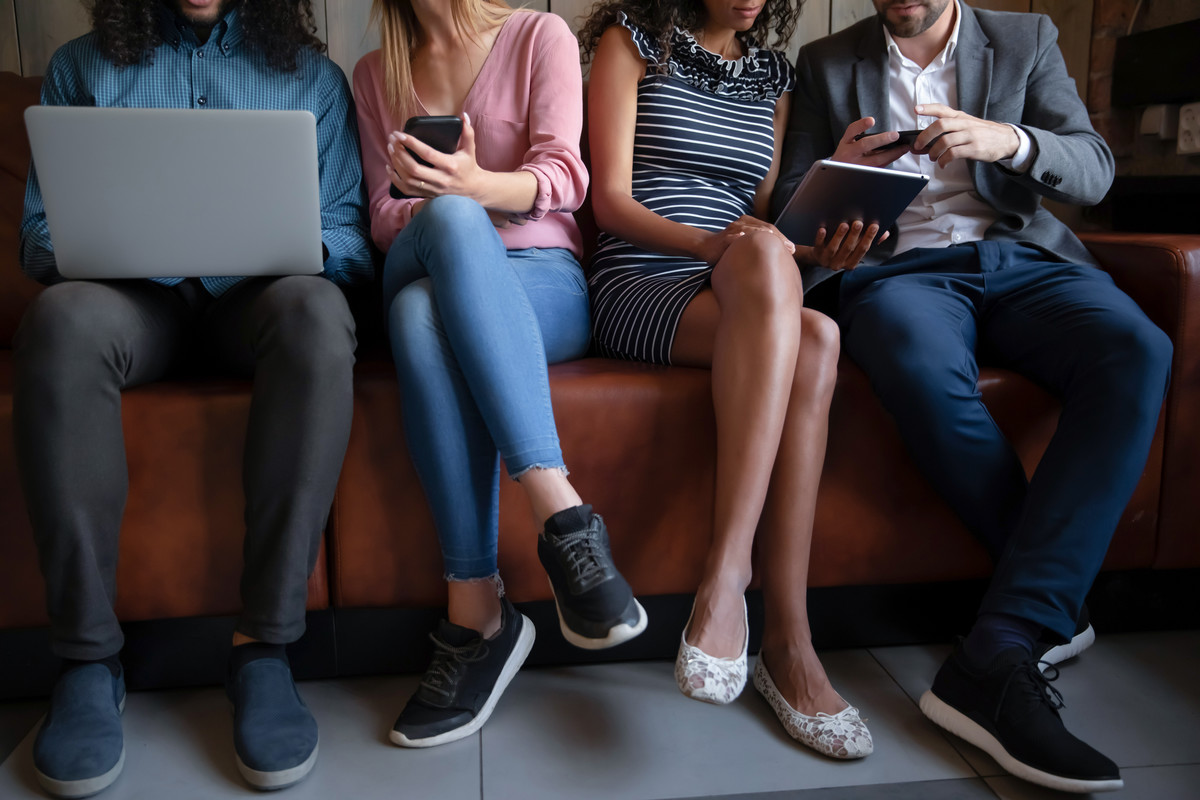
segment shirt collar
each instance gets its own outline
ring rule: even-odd
[[[175,49],[179,49],[185,40],[198,47],[198,38],[190,25],[165,4],[159,4],[158,25],[163,41]],[[231,10],[215,25],[209,40],[216,43],[224,54],[228,55],[235,46],[243,40],[245,33],[236,7]]]
[[[938,56],[931,62],[931,66],[939,68],[945,65],[953,57],[956,50],[961,26],[962,15],[958,0],[954,0],[955,21],[947,44]],[[895,40],[885,26],[883,30],[889,56],[896,58],[902,62],[911,61],[901,53]]]

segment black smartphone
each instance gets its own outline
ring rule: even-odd
[[[899,138],[895,141],[876,148],[870,152],[881,152],[898,147],[910,147],[922,130],[906,130],[904,131],[899,131]],[[872,132],[868,131],[860,134],[854,137],[855,141],[859,140],[868,136],[875,135],[881,132]]]
[[[403,132],[429,145],[440,152],[449,154],[455,152],[462,132],[462,119],[456,116],[415,116],[408,119]],[[389,189],[390,195],[397,199],[406,197],[393,183]],[[430,166],[428,162],[416,156],[410,148],[409,152],[420,165]]]

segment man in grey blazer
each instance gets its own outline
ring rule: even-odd
[[[1116,764],[1066,731],[1058,714],[1062,699],[1038,666],[1072,656],[1090,641],[1082,604],[1143,468],[1168,383],[1171,342],[1102,271],[1069,229],[1039,205],[1043,197],[1082,205],[1098,203],[1113,180],[1113,156],[1093,128],[1064,65],[1053,24],[1045,16],[975,10],[956,0],[873,0],[878,16],[802,48],[782,168],[773,204],[779,210],[815,159],[824,158],[928,174],[931,182],[880,245],[852,270],[805,272],[811,299],[838,319],[846,352],[866,371],[919,467],[995,557],[996,569],[971,632],[942,666],[920,708],[936,723],[989,752],[1006,769],[1021,778],[1062,790],[1082,792],[1116,789],[1123,785]],[[980,357],[1023,373],[1062,398],[1058,429],[1031,480],[982,402],[977,380]],[[903,129],[924,129],[911,146],[891,146]]]

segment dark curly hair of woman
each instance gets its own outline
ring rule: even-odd
[[[625,12],[629,21],[656,38],[664,54],[664,63],[669,57],[671,36],[675,27],[692,32],[702,26],[707,12],[702,0],[597,0],[578,35],[585,63],[593,57],[600,38],[606,29],[616,23],[619,12]],[[752,39],[761,45],[778,49],[785,48],[795,30],[804,0],[768,0],[749,31],[738,34],[739,39]]]
[[[240,9],[241,20],[248,44],[264,53],[269,64],[280,71],[291,72],[297,70],[299,53],[305,48],[324,53],[325,46],[315,35],[316,28],[311,0],[241,0],[233,5]],[[91,0],[91,18],[101,53],[119,67],[131,66],[152,60],[154,51],[163,41],[157,23],[157,13],[164,0]]]

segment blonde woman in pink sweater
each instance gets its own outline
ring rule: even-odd
[[[612,562],[605,525],[569,484],[551,407],[546,364],[582,357],[590,341],[590,319],[585,279],[578,260],[582,240],[571,213],[585,198],[588,178],[578,150],[582,123],[582,87],[577,43],[564,21],[551,14],[514,10],[498,0],[375,0],[373,11],[380,27],[382,48],[363,57],[354,77],[373,240],[387,255],[383,276],[385,320],[399,379],[407,443],[436,521],[448,585],[448,615],[433,634],[433,662],[389,735],[399,746],[426,747],[464,738],[480,728],[533,645],[533,625],[504,598],[497,567],[499,460],[526,491],[540,533],[537,550],[553,587],[563,635],[577,647],[610,648],[643,632],[647,615]],[[445,154],[402,132],[410,116],[460,116],[463,130],[454,153]]]

